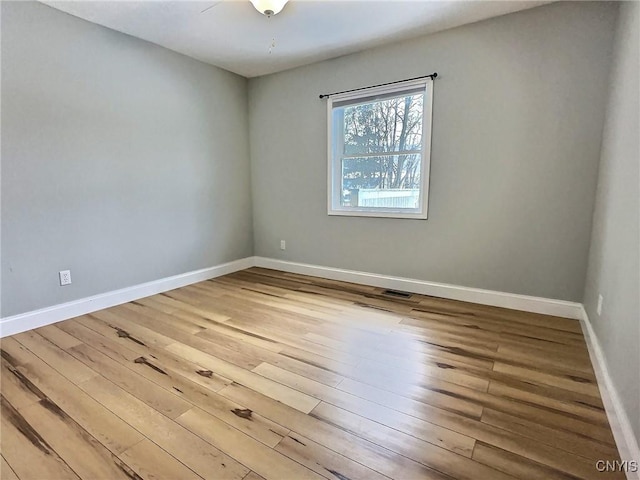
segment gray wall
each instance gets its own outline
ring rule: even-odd
[[[249,105],[255,244],[256,255],[524,294],[578,301],[582,301],[606,94],[606,86],[617,6],[613,4],[571,2],[554,4],[303,67],[249,81]],[[325,102],[318,99],[318,94],[418,76],[436,72],[429,217],[428,221],[326,216],[327,131]],[[287,240],[287,251],[279,251],[279,239]]]
[[[246,80],[236,75],[68,15],[38,3],[2,2],[2,253],[2,316],[7,316],[196,269],[208,267],[252,254],[252,239]],[[73,285],[58,287],[58,270],[71,269]]]
[[[640,441],[640,199],[640,124],[639,120],[640,104],[639,94],[640,80],[640,3],[626,1],[621,8],[610,81],[609,98],[603,138],[588,272],[584,300],[586,310],[603,350],[611,375],[634,429],[636,437]],[[598,315],[596,309],[599,293],[604,297],[602,316]]]

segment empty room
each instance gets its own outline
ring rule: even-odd
[[[2,480],[112,479],[135,480],[422,480],[571,480],[640,478],[640,2],[628,1],[241,0],[163,1],[4,1],[0,1],[0,254],[0,476]]]

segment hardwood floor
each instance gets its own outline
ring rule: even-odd
[[[371,287],[254,268],[2,339],[1,431],[1,479],[10,479],[274,479],[463,479],[468,480],[625,478],[621,473],[598,473],[595,461],[619,459],[578,321],[415,295],[405,298]]]

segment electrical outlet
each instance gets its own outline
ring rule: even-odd
[[[281,240],[280,243],[280,249],[282,250],[286,250],[286,242],[285,240]]]
[[[72,283],[70,270],[66,270],[64,271],[60,271],[59,273],[60,285],[63,286],[68,285]]]
[[[602,312],[603,302],[603,297],[600,293],[598,296],[597,309],[597,314],[600,316]]]

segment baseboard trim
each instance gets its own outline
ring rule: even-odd
[[[468,302],[575,319],[582,319],[582,307],[580,303],[494,291],[392,276],[293,262],[263,257],[255,257],[255,266],[288,272],[374,286],[379,287]]]
[[[170,290],[256,266],[271,269],[404,291],[438,297],[568,318],[583,319],[583,309],[581,304],[572,302],[487,290],[392,276],[287,261],[262,257],[247,257],[219,265],[113,291],[0,319],[0,338],[36,328]]]
[[[632,429],[631,424],[609,372],[608,366],[597,336],[594,331],[585,308],[581,307],[581,316],[580,321],[587,345],[591,362],[594,368],[600,392],[611,428],[622,460],[640,462],[640,447]],[[627,472],[627,480],[640,480],[640,471],[636,472]]]
[[[105,293],[92,296],[69,302],[0,319],[0,338],[29,330],[131,301],[191,284],[231,273],[251,267],[254,263],[253,257],[248,257],[215,266],[185,273]]]

